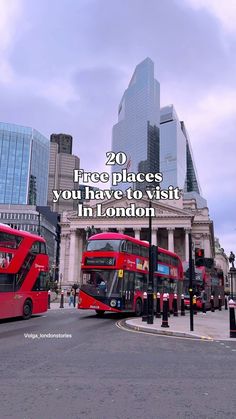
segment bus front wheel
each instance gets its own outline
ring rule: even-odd
[[[23,311],[23,316],[22,316],[24,320],[28,320],[31,317],[32,313],[32,304],[31,300],[27,300],[24,302]]]
[[[142,315],[142,301],[139,299],[136,300],[135,309],[135,314],[138,318],[139,317]]]
[[[105,311],[101,310],[96,310],[96,313],[98,317],[102,317],[104,315]]]

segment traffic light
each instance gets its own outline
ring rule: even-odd
[[[204,266],[204,249],[199,248],[195,248],[195,265],[198,266]]]
[[[195,258],[202,257],[204,257],[204,249],[198,248],[196,248],[195,251]]]

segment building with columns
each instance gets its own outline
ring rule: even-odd
[[[203,248],[205,252],[205,257],[214,258],[214,238],[213,223],[209,217],[208,208],[198,208],[195,199],[189,199],[184,201],[182,197],[177,201],[162,201],[152,200],[152,207],[155,208],[155,217],[152,218],[152,243],[159,246],[175,252],[179,255],[182,261],[189,259],[189,233],[192,233],[193,246]],[[86,228],[93,226],[97,232],[113,231],[126,234],[142,240],[148,240],[148,232],[149,220],[145,217],[141,218],[137,217],[97,217],[96,208],[98,201],[90,201],[87,205],[93,209],[93,215],[88,218],[79,217],[76,211],[63,212],[61,219],[61,237],[60,260],[60,283],[65,286],[80,282],[82,253],[85,248],[86,242]],[[109,207],[129,207],[131,201],[124,198],[118,201],[116,200],[103,201],[102,204],[104,210]],[[149,200],[145,198],[134,202],[136,206],[149,207]]]
[[[230,290],[229,278],[228,274],[229,270],[229,261],[227,255],[226,255],[224,250],[221,246],[220,243],[219,238],[215,238],[215,261],[216,267],[222,269],[224,276],[224,278],[225,290],[228,291]]]

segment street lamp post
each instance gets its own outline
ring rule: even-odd
[[[193,234],[189,233],[189,287],[190,305],[190,331],[192,331],[194,330],[193,319],[193,269],[195,272],[194,264],[193,266],[192,249],[192,235]]]
[[[153,267],[152,246],[152,219],[151,212],[152,204],[150,199],[149,204],[149,254],[149,272],[148,279],[147,300],[148,312],[147,319],[147,323],[149,324],[153,324],[153,273]]]
[[[63,275],[64,274],[60,273],[60,285],[59,286],[61,291],[62,283]]]
[[[231,299],[235,298],[234,297],[234,280],[236,283],[236,270],[234,265],[235,259],[235,254],[231,251],[229,258],[229,261],[232,265],[229,271],[230,277],[230,291]]]

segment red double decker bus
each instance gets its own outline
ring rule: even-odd
[[[143,309],[143,293],[147,291],[148,281],[149,259],[149,244],[126,235],[115,233],[103,233],[94,235],[88,240],[86,249],[82,257],[82,277],[80,287],[78,308],[83,309],[94,309],[98,315],[102,315],[105,311],[122,312],[135,312],[137,316],[141,316]],[[161,295],[161,304],[163,293],[168,292],[170,295],[170,306],[172,303],[174,293],[181,294],[183,281],[183,269],[181,261],[177,255],[162,248],[158,248],[158,262],[155,268],[154,279],[154,297],[158,291]]]
[[[47,311],[48,297],[47,287],[48,283],[49,259],[47,254],[45,241],[42,237],[18,230],[13,229],[7,225],[1,224],[0,227],[0,319],[21,316],[25,319],[29,319],[32,314],[41,313]]]
[[[202,303],[205,302],[205,308],[208,309],[212,306],[210,302],[212,295],[214,300],[214,306],[217,307],[219,306],[219,295],[224,302],[224,275],[222,270],[213,266],[209,267],[203,265],[195,267],[193,282],[193,295],[196,295],[197,308],[200,309],[202,308]],[[188,263],[184,262],[184,284],[185,304],[188,309],[190,307],[189,286],[189,270]],[[204,295],[204,301],[202,301],[202,295]],[[201,292],[204,291],[204,293]]]

